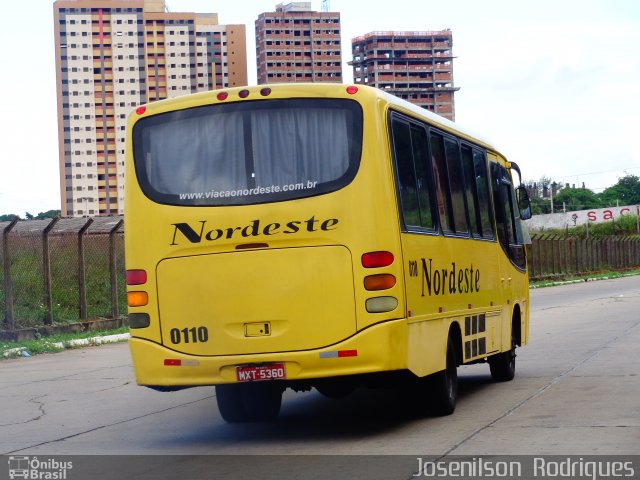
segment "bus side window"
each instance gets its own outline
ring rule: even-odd
[[[456,234],[466,234],[468,231],[465,198],[465,188],[459,148],[457,141],[446,137],[445,144],[448,177],[455,230]]]
[[[413,151],[413,155],[418,189],[418,194],[421,216],[421,226],[431,230],[435,230],[433,203],[431,199],[432,186],[430,164],[428,154],[428,143],[426,129],[414,125],[411,128],[411,135]]]
[[[400,197],[400,203],[403,220],[405,227],[414,226],[419,226],[421,223],[413,157],[411,142],[410,124],[394,119],[392,126],[393,148],[396,163]]]
[[[452,212],[446,161],[444,147],[444,138],[440,135],[431,132],[431,142],[432,162],[434,173],[434,179],[437,202],[437,209],[439,214],[440,222],[443,232],[448,233],[454,233],[453,210]]]
[[[433,214],[430,197],[430,181],[428,176],[427,137],[424,128],[393,118],[392,125],[393,148],[396,165],[402,215],[405,228],[410,227],[416,227],[434,230]]]
[[[494,239],[494,231],[492,211],[489,189],[489,183],[487,163],[486,157],[484,152],[477,149],[473,149],[473,161],[475,173],[476,185],[476,189],[479,203],[478,207],[482,225],[482,234],[483,238]]]
[[[472,149],[467,145],[462,144],[461,149],[462,162],[465,180],[465,186],[471,233],[475,237],[482,237],[482,220],[478,203],[477,185],[472,153]]]

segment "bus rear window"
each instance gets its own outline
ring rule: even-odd
[[[160,204],[203,206],[238,205],[283,201],[331,192],[343,187],[353,180],[359,165],[362,140],[362,110],[356,101],[335,99],[276,99],[272,100],[211,105],[159,114],[139,120],[133,130],[134,163],[138,181],[145,195]]]

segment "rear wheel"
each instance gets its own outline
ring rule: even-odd
[[[428,414],[442,416],[448,415],[454,412],[457,400],[458,387],[456,351],[453,338],[449,337],[447,344],[446,359],[446,366],[444,370],[426,377],[414,379],[402,385],[399,392],[404,403],[404,408],[410,415],[423,416]]]
[[[216,385],[216,395],[219,411],[224,420],[229,423],[250,422],[258,422],[274,420],[278,415],[281,407],[282,389],[278,384],[270,382],[255,382],[257,383]]]
[[[456,351],[453,340],[449,337],[447,346],[446,361],[446,366],[445,370],[436,373],[427,378],[431,386],[430,406],[433,413],[440,416],[450,415],[454,412],[457,400],[458,386]]]
[[[340,378],[320,382],[314,386],[323,396],[333,399],[338,399],[346,397],[354,391],[355,385],[352,380],[348,379]]]
[[[516,345],[512,334],[511,345],[511,350],[491,356],[488,360],[491,374],[493,380],[503,382],[513,380],[515,373]]]

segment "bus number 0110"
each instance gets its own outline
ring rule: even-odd
[[[184,344],[193,343],[204,343],[208,341],[208,329],[205,327],[194,327],[190,328],[179,329],[175,328],[171,329],[170,334],[171,343],[175,344],[186,343]]]

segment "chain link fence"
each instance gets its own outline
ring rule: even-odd
[[[126,294],[124,256],[123,217],[98,217],[93,219],[64,219],[0,222],[0,309],[3,313],[2,330],[12,330],[101,318],[116,318],[126,314]]]

